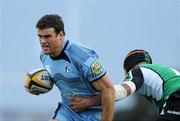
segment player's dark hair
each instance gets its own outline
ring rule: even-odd
[[[134,50],[130,52],[129,52],[124,61],[124,68],[126,72],[128,72],[133,68],[139,63],[143,62],[147,63],[152,64],[152,60],[150,55],[149,54],[149,53],[144,50],[138,49],[136,49]]]
[[[46,15],[39,19],[36,25],[36,28],[41,29],[43,29],[52,28],[50,27],[54,28],[54,29],[56,33],[56,34],[60,34],[59,33],[61,30],[65,36],[64,25],[62,18],[63,17],[58,16],[60,15],[54,14],[49,14],[47,15]]]

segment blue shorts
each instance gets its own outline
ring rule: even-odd
[[[78,113],[73,111],[69,106],[62,104],[59,103],[58,108],[57,108],[53,117],[53,119],[55,119],[59,121],[101,121],[102,114],[102,110],[98,109],[89,109],[83,112]]]

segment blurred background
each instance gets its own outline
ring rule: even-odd
[[[0,3],[0,121],[48,121],[53,114],[59,101],[61,101],[60,93],[55,86],[48,94],[37,96],[31,95],[24,90],[24,81],[26,73],[32,69],[42,67],[39,57],[41,50],[36,33],[36,29],[35,27],[37,20],[46,14],[56,13],[63,17],[65,26],[66,38],[75,41],[80,42],[96,50],[99,55],[102,62],[108,70],[108,74],[112,80],[114,85],[115,84],[122,82],[124,77],[122,65],[125,55],[130,51],[138,48],[147,50],[152,56],[154,63],[162,64],[174,67],[175,69],[180,70],[180,0],[95,0],[1,0]],[[114,121],[131,120],[147,121],[152,119],[157,113],[158,109],[151,104],[142,97],[137,94],[135,94],[122,101],[116,102],[116,111]]]

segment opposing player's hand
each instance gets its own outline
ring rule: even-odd
[[[24,86],[27,92],[28,92],[34,95],[39,95],[40,93],[38,89],[29,90],[27,86]]]
[[[71,97],[69,106],[76,112],[81,112],[85,110],[86,108],[90,106],[90,101],[92,101],[88,98],[84,98],[75,96],[73,97]]]

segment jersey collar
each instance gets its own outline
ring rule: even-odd
[[[59,55],[59,56],[54,57],[50,56],[51,59],[53,60],[66,59],[67,61],[66,57],[67,58],[65,53],[64,52],[64,51],[66,48],[69,42],[69,40],[68,40],[64,42],[64,45],[62,51]],[[68,58],[68,60],[69,60],[69,59]]]

